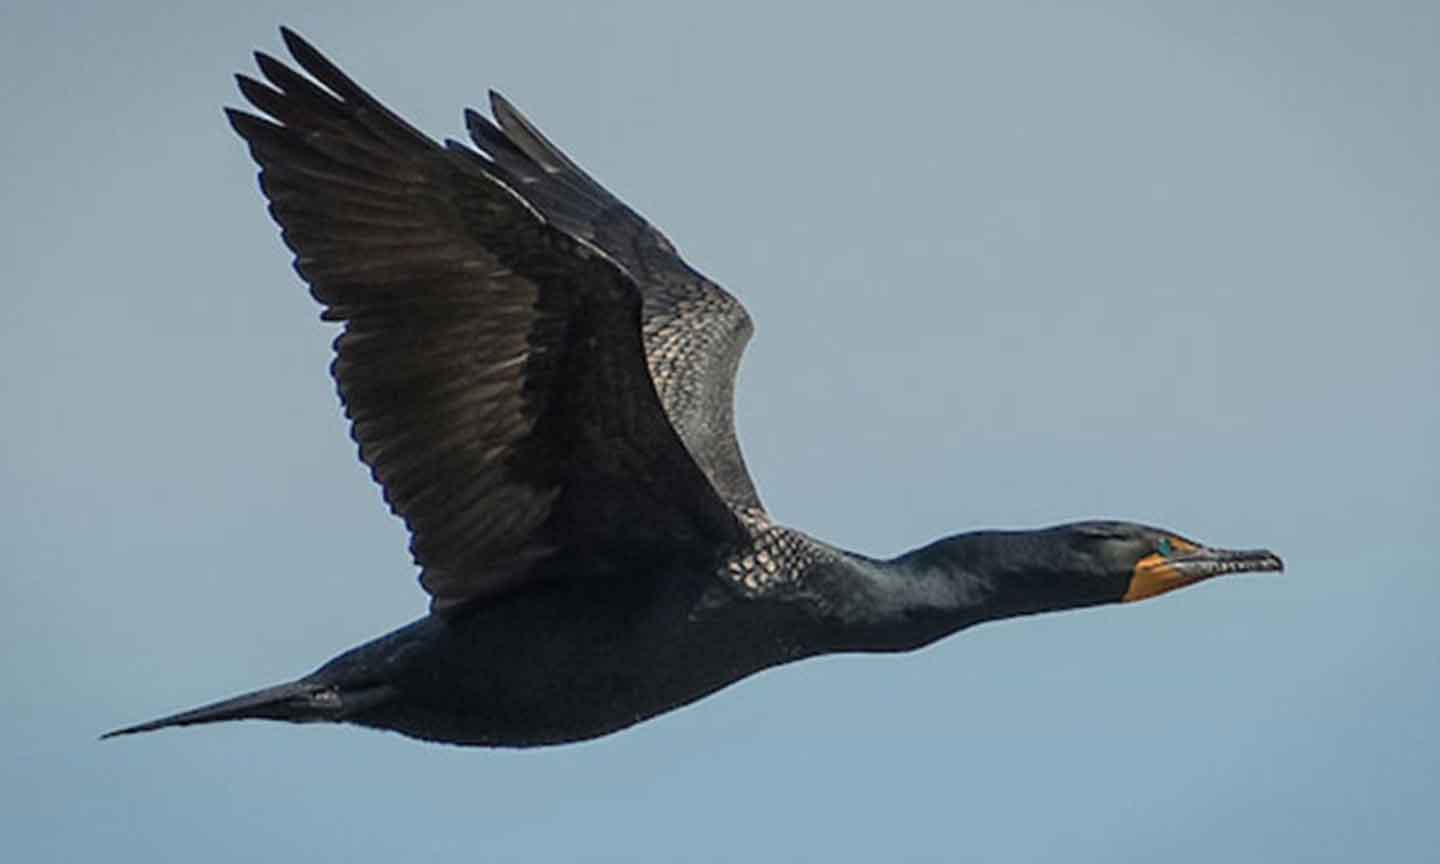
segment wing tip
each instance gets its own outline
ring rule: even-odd
[[[224,106],[223,111],[232,129],[244,139],[250,142],[257,135],[262,135],[283,128],[274,122],[245,110],[228,106]]]
[[[301,54],[319,54],[318,50],[295,30],[285,25],[280,25],[279,30],[282,40],[291,54],[299,60]]]

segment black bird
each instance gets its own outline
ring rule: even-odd
[[[1165,530],[1122,522],[1083,522],[1030,531],[983,531],[952,536],[886,561],[848,552],[772,522],[755,492],[733,432],[733,380],[752,325],[739,301],[685,264],[668,239],[569,160],[499,94],[490,94],[494,121],[468,110],[464,115],[473,145],[434,142],[389,111],[299,36],[282,28],[285,44],[308,77],[264,53],[255,54],[264,82],[237,75],[240,91],[266,117],[231,109],[225,113],[259,165],[261,188],[325,320],[344,322],[332,369],[361,457],[408,528],[431,610],[423,619],[340,655],[304,678],[108,734],[238,719],[348,722],[456,744],[518,746],[563,743],[603,735],[681,706],[765,668],[824,653],[906,651],[982,621],[1149,597],[1225,573],[1282,569],[1273,552],[1214,549]]]

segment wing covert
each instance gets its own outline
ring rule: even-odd
[[[662,406],[689,451],[721,497],[740,510],[763,509],[743,460],[734,427],[734,384],[741,356],[754,328],[740,301],[687,265],[667,237],[598,183],[554,145],[500,94],[491,92],[491,108],[498,124],[473,111],[465,112],[472,141],[489,156],[490,170],[522,195],[557,227],[600,248],[634,275],[644,296],[643,327],[646,357]]]

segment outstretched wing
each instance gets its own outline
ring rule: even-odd
[[[648,365],[664,409],[691,454],[722,497],[735,508],[762,509],[740,451],[734,428],[734,383],[740,360],[753,329],[749,316],[735,297],[688,266],[665,236],[591,178],[499,94],[491,92],[491,109],[499,125],[471,110],[465,113],[471,138],[491,159],[490,171],[526,198],[555,226],[603,250],[635,276],[643,296],[643,331]]]
[[[265,54],[255,55],[265,83],[238,75],[243,96],[272,120],[230,109],[227,114],[261,168],[260,184],[300,273],[330,320],[345,322],[332,369],[362,459],[412,533],[412,549],[434,609],[445,609],[522,584],[537,562],[563,547],[624,548],[626,544],[731,544],[741,537],[739,525],[689,455],[664,413],[645,363],[641,332],[641,295],[630,275],[608,257],[553,225],[493,174],[487,162],[471,150],[441,147],[386,109],[295,33],[282,29],[287,48],[312,80]]]

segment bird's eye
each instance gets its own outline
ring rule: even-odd
[[[1173,548],[1169,538],[1161,538],[1159,542],[1157,551],[1162,557],[1169,558],[1173,556]]]

